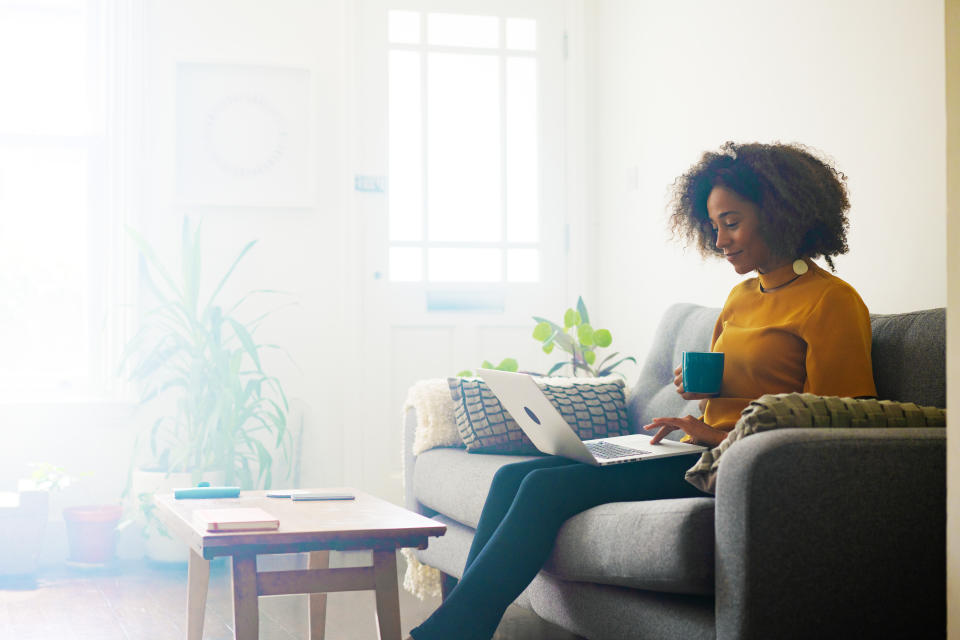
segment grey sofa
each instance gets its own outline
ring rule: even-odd
[[[791,429],[755,434],[728,450],[718,476],[716,497],[606,504],[583,512],[564,523],[548,563],[516,603],[589,640],[637,638],[677,639],[898,638],[945,637],[945,430],[935,429]],[[456,448],[435,448],[413,457],[411,451],[416,414],[408,409],[404,425],[406,506],[446,524],[449,532],[418,553],[420,561],[443,571],[448,587],[459,577],[493,475],[500,466],[525,458],[518,456],[471,454]],[[945,309],[900,314],[872,316],[874,375],[881,398],[945,407]],[[683,350],[706,350],[718,310],[682,303],[668,309],[657,330],[653,348],[628,399],[628,415],[635,431],[654,416],[695,414],[697,404],[684,402],[674,391],[671,373]]]

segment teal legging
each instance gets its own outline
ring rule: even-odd
[[[410,634],[416,640],[490,640],[505,610],[534,578],[550,554],[558,531],[568,518],[597,505],[613,502],[706,496],[684,480],[684,471],[695,463],[696,456],[683,456],[601,467],[595,467],[558,457],[547,457],[505,465],[496,472],[485,502],[461,580],[438,609]]]

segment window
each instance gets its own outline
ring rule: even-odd
[[[539,175],[537,22],[533,18],[437,13],[421,11],[388,11],[388,65],[389,279],[394,282],[466,283],[539,282],[541,257]]]
[[[117,12],[97,2],[81,0],[37,0],[29,2],[0,1],[0,86],[5,87],[0,105],[0,352],[0,378],[6,399],[41,399],[101,395],[114,367],[119,335],[110,316],[117,303],[117,283],[122,277],[115,240],[123,230],[116,200],[116,176],[109,169],[120,122],[114,114],[107,120],[117,80],[107,76],[107,32],[103,27]]]

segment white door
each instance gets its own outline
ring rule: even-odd
[[[367,0],[357,4],[355,210],[363,268],[358,280],[363,314],[361,406],[357,406],[358,423],[346,426],[346,449],[360,448],[362,455],[348,454],[347,480],[390,499],[400,501],[401,408],[409,385],[420,379],[453,376],[462,369],[476,369],[485,358],[496,364],[506,357],[518,358],[521,369],[543,371],[557,358],[544,355],[531,336],[534,314],[560,318],[569,301],[566,278],[568,224],[564,180],[564,12],[556,0],[467,1]]]

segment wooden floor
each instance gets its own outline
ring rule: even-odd
[[[63,566],[41,569],[33,579],[11,579],[0,576],[0,638],[23,640],[179,640],[185,637],[186,565],[160,565],[139,561],[120,563],[108,569],[84,570]],[[374,619],[374,598],[372,592],[331,593],[328,597],[327,636],[329,640],[375,640],[377,636]],[[260,598],[260,639],[265,640],[296,640],[308,638],[306,595]],[[220,558],[212,562],[204,638],[211,640],[233,639],[229,564]],[[526,610],[511,606],[497,633],[496,640],[575,640],[573,636],[544,622]],[[439,604],[438,600],[420,601],[400,588],[400,602],[403,633],[420,623]],[[344,566],[370,563],[362,554],[333,554],[331,566]]]

